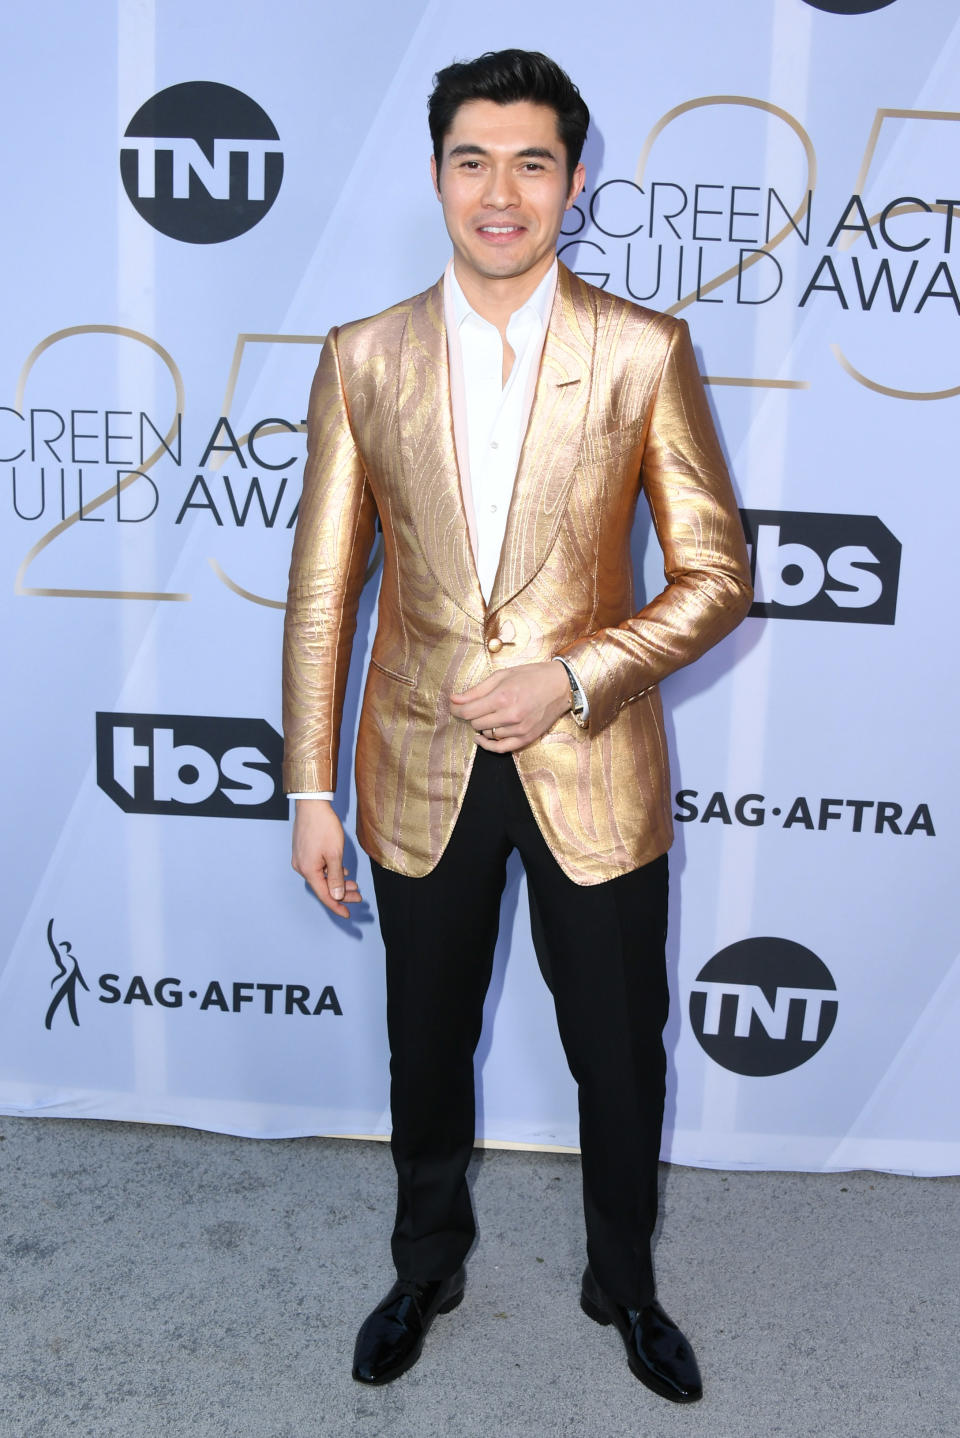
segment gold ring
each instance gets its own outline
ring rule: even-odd
[[[491,738],[495,740],[496,738],[496,727],[491,725],[490,734]]]

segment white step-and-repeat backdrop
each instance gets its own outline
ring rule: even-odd
[[[762,0],[625,7],[616,0],[493,0],[479,8],[413,0],[352,7],[296,0],[189,3],[185,0],[41,0],[4,18],[3,132],[7,135],[0,392],[6,803],[0,1033],[0,1107],[5,1112],[167,1121],[252,1136],[385,1133],[388,1125],[382,954],[372,909],[335,923],[290,871],[288,806],[279,788],[279,655],[285,580],[300,483],[307,390],[325,329],[426,287],[443,270],[448,246],[428,177],[425,99],[438,66],[507,44],[547,50],[568,68],[594,111],[586,192],[566,225],[564,260],[595,283],[689,319],[743,509],[758,590],[752,615],[720,649],[664,686],[674,758],[671,1071],[664,1155],[682,1163],[809,1169],[860,1167],[935,1174],[960,1170],[956,707],[957,429],[960,398],[960,25],[951,0]],[[531,947],[522,874],[512,871],[478,1071],[479,1133],[491,1142],[576,1145],[576,1103]],[[378,583],[372,565],[349,696],[353,724]],[[636,551],[648,588],[662,583],[656,547],[641,524]],[[339,801],[352,817],[349,742]],[[365,857],[352,853],[363,891],[373,896]]]

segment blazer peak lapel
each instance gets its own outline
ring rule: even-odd
[[[443,316],[442,281],[415,299],[402,337],[398,371],[397,407],[401,461],[406,483],[406,498],[427,563],[441,586],[461,609],[482,623],[484,607],[469,538],[454,437],[446,331]]]
[[[561,263],[556,295],[545,340],[530,418],[519,461],[499,565],[488,609],[498,609],[520,591],[543,565],[554,542],[575,474],[590,397],[597,320],[586,288]]]

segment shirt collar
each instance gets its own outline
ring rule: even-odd
[[[555,258],[550,268],[534,292],[520,308],[511,315],[510,322],[526,310],[531,310],[545,331],[548,324],[553,304],[558,278],[558,263]],[[482,320],[467,299],[456,277],[452,258],[448,263],[443,282],[448,285],[453,307],[453,316],[458,331],[469,316]]]

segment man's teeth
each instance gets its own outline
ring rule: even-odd
[[[482,232],[497,234],[513,233],[518,231],[519,227],[515,226],[481,226]]]

